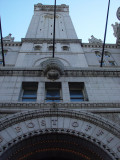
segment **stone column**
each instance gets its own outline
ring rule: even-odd
[[[69,102],[70,102],[70,98],[69,89],[68,82],[62,82],[62,93],[63,101],[64,103]]]
[[[37,102],[40,103],[44,103],[45,95],[45,83],[44,82],[40,82],[38,85],[37,98]]]

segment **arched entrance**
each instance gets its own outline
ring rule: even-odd
[[[1,126],[0,139],[0,158],[3,160],[56,160],[54,159],[61,160],[119,160],[120,148],[119,129],[109,122],[105,121],[106,120],[101,118],[90,113],[84,112],[78,112],[67,110],[60,110],[52,109],[54,110],[47,109],[49,110],[39,110],[28,112],[19,113],[7,118],[2,120]]]

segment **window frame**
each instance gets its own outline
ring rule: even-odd
[[[38,82],[22,82],[22,88],[20,100],[23,102],[36,102],[37,100],[37,96],[38,86]],[[28,96],[25,96],[24,92],[27,91],[27,92],[31,91],[35,91],[36,93],[34,97],[34,93],[32,96],[32,94],[28,94]]]
[[[73,102],[81,102],[88,101],[87,92],[86,91],[84,82],[69,82],[69,89],[70,101]],[[76,91],[80,91],[82,93],[82,97],[78,96],[74,97],[72,97],[70,91],[72,91],[72,90]],[[79,100],[77,101],[71,101],[73,100]]]
[[[62,101],[62,99],[63,101],[62,96],[61,83],[59,82],[46,82],[45,85],[45,102],[48,103],[57,103]],[[59,95],[61,96],[57,97],[51,97],[53,96],[49,97],[47,96],[47,92],[48,90],[52,91],[53,90],[59,90]],[[49,102],[50,99],[51,102]],[[58,100],[58,102],[55,101]],[[58,85],[57,86],[57,84],[58,84]]]

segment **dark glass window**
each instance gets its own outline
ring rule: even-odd
[[[70,98],[72,102],[79,101],[84,101],[83,91],[78,89],[79,90],[76,89],[72,89],[74,90],[70,90]]]
[[[51,83],[49,82],[45,84],[46,92],[46,100],[45,98],[46,102],[60,102],[61,100],[61,84],[56,82],[57,83]]]
[[[85,92],[85,90],[84,83],[82,82],[70,82],[69,84],[70,98],[71,102],[81,102],[87,100],[87,96]]]
[[[22,101],[25,102],[35,102],[37,99],[37,93],[38,83],[34,82],[23,82],[22,87]]]

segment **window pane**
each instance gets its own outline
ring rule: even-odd
[[[36,90],[24,90],[23,97],[27,97],[25,98],[29,97],[33,97],[33,98],[37,96]]]
[[[46,96],[47,98],[52,97],[60,97],[60,91],[58,90],[47,90]]]
[[[70,97],[72,98],[76,97],[77,98],[83,98],[83,94],[81,90],[70,90]]]
[[[46,102],[60,102],[59,98],[58,100],[55,100],[47,99]]]
[[[84,101],[84,99],[71,99],[71,102],[79,102]]]
[[[22,101],[25,102],[36,102],[36,99],[29,99],[25,98],[25,100],[23,97]]]

